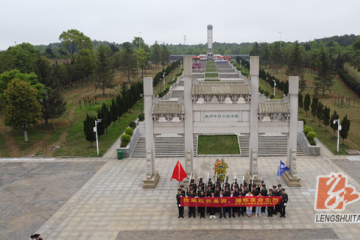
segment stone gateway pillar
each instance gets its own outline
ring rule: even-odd
[[[258,172],[257,164],[258,142],[258,117],[259,95],[259,56],[250,56],[250,71],[251,91],[250,114],[250,126],[249,133],[250,131],[249,148],[249,168],[246,172],[246,177],[249,184],[253,178],[254,183],[258,184],[260,180]]]
[[[290,187],[294,186],[299,188],[301,185],[300,180],[297,176],[296,158],[297,140],[297,133],[298,111],[298,98],[299,80],[299,76],[289,76],[289,94],[290,110],[289,133],[287,147],[287,165],[290,169],[290,171],[284,173],[283,177],[286,182]]]
[[[145,128],[146,156],[146,174],[143,180],[143,188],[155,188],[160,177],[158,170],[155,170],[155,149],[153,123],[152,113],[153,99],[153,79],[150,77],[145,77],[143,81],[144,103]]]
[[[185,157],[186,155],[185,164],[185,171],[189,177],[193,171],[193,110],[192,95],[191,97],[192,91],[192,61],[191,57],[183,57],[183,65],[184,73],[183,71],[184,87],[184,100],[185,122]],[[187,180],[185,178],[184,183],[186,184]]]

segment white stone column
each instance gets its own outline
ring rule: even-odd
[[[185,164],[185,169],[189,177],[193,169],[193,106],[191,93],[192,93],[192,57],[184,57],[183,62],[183,66],[184,72],[183,70],[184,90],[184,101],[185,121],[185,157],[186,155]],[[192,154],[186,154],[189,150]]]
[[[258,115],[259,93],[259,56],[250,56],[250,70],[251,92],[250,115],[250,128],[249,151],[249,156],[250,160],[249,169],[249,174],[253,177],[258,177],[258,171],[254,172],[252,155],[253,149],[258,153]]]
[[[143,188],[155,188],[160,176],[157,170],[155,172],[155,151],[154,134],[154,130],[152,114],[153,98],[153,79],[150,77],[145,77],[143,82],[144,102],[144,109],[145,125],[146,159],[146,174],[143,180]]]
[[[284,173],[283,177],[289,186],[301,186],[299,177],[297,178],[296,156],[297,144],[297,138],[298,116],[298,100],[299,80],[299,76],[289,76],[289,95],[290,109],[289,132],[287,146],[287,165],[290,169],[290,171]]]

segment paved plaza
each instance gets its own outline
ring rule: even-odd
[[[170,181],[173,169],[179,158],[166,158],[156,159],[156,169],[159,169],[161,177],[156,189],[142,189],[143,179],[145,175],[145,159],[132,159],[116,160],[116,153],[113,147],[103,158],[81,159],[56,159],[53,163],[54,169],[44,167],[39,163],[30,163],[39,175],[47,173],[60,181],[59,170],[68,164],[76,164],[70,169],[77,169],[78,174],[82,172],[91,178],[71,179],[68,175],[64,174],[67,183],[63,185],[50,181],[46,178],[41,178],[35,182],[28,182],[24,180],[18,183],[21,192],[27,189],[23,195],[19,195],[19,189],[14,188],[13,193],[7,192],[4,196],[4,187],[0,190],[1,207],[2,211],[14,203],[14,208],[9,208],[5,217],[1,215],[1,223],[8,222],[12,214],[18,214],[24,206],[20,206],[17,202],[24,199],[34,189],[38,189],[36,193],[45,198],[52,197],[52,201],[63,201],[62,207],[42,216],[43,225],[38,228],[25,222],[21,225],[19,219],[10,220],[18,224],[5,225],[13,229],[5,229],[10,233],[27,230],[26,237],[35,232],[40,233],[45,240],[64,239],[212,239],[220,237],[222,232],[227,238],[243,239],[359,239],[360,231],[357,224],[314,224],[315,213],[314,204],[316,181],[317,175],[327,175],[333,172],[344,172],[348,175],[349,183],[360,191],[360,184],[351,176],[356,169],[360,169],[360,162],[350,162],[344,157],[335,157],[323,147],[321,157],[298,157],[298,174],[301,179],[302,187],[296,188],[288,188],[282,178],[280,181],[286,189],[289,199],[286,211],[286,220],[277,216],[269,219],[265,214],[260,217],[243,218],[211,219],[192,218],[187,218],[187,209],[185,209],[185,219],[177,219],[178,213],[175,197],[179,184],[176,180]],[[279,182],[276,173],[280,160],[286,161],[285,157],[259,158],[259,171],[268,186]],[[237,179],[242,179],[249,162],[249,158],[224,157],[229,166],[228,172],[230,176],[237,174]],[[205,178],[207,173],[211,173],[216,157],[195,157],[194,162],[194,169]],[[346,206],[344,213],[359,213],[360,201]],[[45,186],[57,186],[55,193],[41,193]],[[2,184],[11,185],[6,179],[2,179]],[[73,194],[69,189],[78,190]],[[10,234],[6,239],[14,239]],[[2,170],[10,172],[9,167]],[[36,210],[32,216],[36,219]],[[347,174],[347,169],[353,173]],[[91,171],[97,172],[92,176]],[[179,159],[183,163],[185,159]]]

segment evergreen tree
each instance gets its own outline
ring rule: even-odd
[[[341,124],[341,126],[340,135],[343,140],[343,144],[344,144],[344,140],[348,137],[348,133],[350,128],[350,122],[347,118],[347,115],[344,115],[346,116],[342,119]]]
[[[93,143],[96,139],[96,136],[94,131],[93,130],[95,126],[95,122],[96,118],[87,114],[86,120],[83,122],[84,126],[84,130],[85,136],[87,141],[90,141],[92,147],[92,141]]]
[[[323,120],[324,108],[324,106],[322,102],[318,102],[317,108],[317,112],[316,115],[319,121],[319,127],[321,123],[321,120]]]
[[[118,119],[120,122],[120,117],[122,116],[123,112],[122,102],[122,98],[121,95],[117,95],[116,99],[114,100],[116,100],[117,108],[117,113]]]
[[[105,88],[109,88],[111,89],[113,88],[117,85],[113,83],[114,79],[114,72],[111,65],[112,65],[110,60],[105,51],[105,47],[101,46],[98,50],[97,57],[97,65],[95,75],[96,75],[95,90],[95,92],[98,88],[103,90],[103,95],[105,95]]]
[[[298,94],[298,104],[299,108],[303,108],[303,96],[301,92]]]
[[[322,122],[324,125],[326,130],[327,128],[327,127],[330,123],[330,107],[325,107],[324,110],[322,118]]]
[[[42,114],[45,121],[45,125],[48,125],[48,119],[57,118],[61,116],[66,110],[66,102],[65,102],[61,92],[61,87],[60,83],[59,78],[56,77],[55,68],[51,66],[51,62],[44,56],[40,56],[35,63],[36,74],[37,74],[41,83],[45,85],[46,90],[42,96],[41,102],[42,108]]]
[[[313,121],[316,115],[317,117],[318,102],[318,98],[314,97],[313,98],[311,105],[311,114],[313,117]]]
[[[99,138],[104,134],[105,130],[104,125],[104,121],[105,119],[101,110],[101,108],[99,109],[97,109],[97,119],[101,119],[101,123],[100,121],[97,125],[97,130]]]
[[[115,99],[112,99],[110,107],[111,117],[111,119],[113,123],[113,124],[115,128],[115,122],[118,118],[118,107],[117,103]]]
[[[130,82],[131,77],[135,77],[137,74],[138,69],[137,62],[137,58],[135,52],[133,51],[131,43],[127,42],[123,43],[124,50],[121,50],[120,65],[120,69],[125,77],[129,80],[127,81]]]
[[[252,47],[252,48],[249,53],[250,56],[258,56],[260,55],[259,44],[256,42],[255,42]]]
[[[107,104],[103,103],[101,109],[103,120],[102,120],[104,128],[105,128],[106,132],[108,127],[111,123],[111,117],[109,117],[109,110]]]
[[[273,46],[272,53],[272,61],[273,65],[276,70],[276,74],[278,71],[278,70],[281,66],[282,55],[281,53],[280,42],[275,42]]]
[[[334,120],[335,120],[339,119],[339,115],[337,113],[335,109],[334,112],[332,116],[331,115],[330,123],[330,127],[333,129],[334,135],[335,138],[335,131],[339,130],[338,129],[338,125],[337,121],[334,125]]]
[[[310,104],[311,102],[310,95],[308,94],[305,95],[304,104],[304,109],[306,113],[306,117],[307,115],[307,113],[310,109]]]
[[[298,41],[296,41],[295,44],[295,46],[291,54],[290,59],[288,62],[287,66],[286,73],[288,76],[299,76],[301,79],[303,76],[303,56],[301,48],[304,48],[299,45]]]
[[[327,53],[322,47],[317,58],[316,65],[317,73],[315,78],[314,79],[314,85],[315,83],[314,92],[316,96],[320,90],[321,91],[323,96],[327,90],[329,91],[333,84],[333,74],[332,76],[333,69],[333,65],[331,59]]]
[[[152,64],[154,64],[156,68],[157,69],[158,69],[158,65],[161,61],[161,49],[157,42],[155,42],[155,44],[151,46],[151,60]]]
[[[169,63],[170,59],[170,53],[166,45],[164,43],[161,48],[161,63],[163,67],[167,65]]]

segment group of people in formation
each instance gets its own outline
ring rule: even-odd
[[[227,212],[229,218],[234,217],[236,213],[238,217],[245,216],[244,213],[250,218],[254,213],[256,218],[257,217],[267,213],[268,217],[272,217],[279,213],[281,217],[285,218],[285,210],[288,200],[288,196],[285,192],[285,188],[281,188],[281,184],[275,185],[271,188],[267,190],[264,181],[261,181],[259,185],[249,184],[244,180],[242,184],[238,185],[236,178],[230,186],[227,179],[223,185],[218,181],[213,185],[210,178],[205,185],[201,177],[198,181],[198,185],[196,185],[194,179],[191,180],[189,185],[185,193],[184,185],[181,185],[176,196],[179,214],[178,218],[184,218],[184,206],[181,206],[181,197],[193,197],[197,198],[212,197],[227,197],[250,196],[281,196],[282,198],[280,204],[272,207],[201,207],[197,207],[197,213],[199,213],[201,218],[205,218],[205,212],[210,214],[210,218],[216,218],[216,213],[219,213],[219,218],[226,217]],[[196,217],[196,207],[188,207],[188,218]]]

